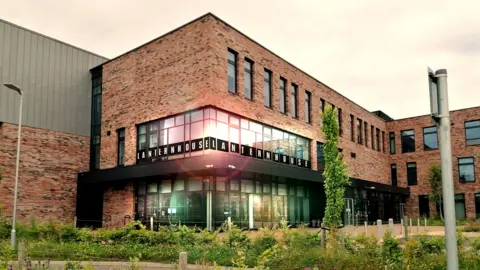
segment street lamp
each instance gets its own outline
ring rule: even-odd
[[[22,110],[22,106],[23,96],[22,92],[20,88],[12,84],[4,84],[4,86],[16,92],[20,95],[19,121],[18,122],[17,150],[16,165],[15,179],[14,194],[14,199],[13,216],[11,236],[11,247],[15,249],[16,239],[16,221],[17,199],[18,180],[19,164],[20,151],[21,137],[21,130]]]

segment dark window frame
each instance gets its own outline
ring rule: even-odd
[[[355,119],[354,115],[350,114],[350,131],[351,135],[350,137],[352,138],[350,138],[352,142],[355,142]]]
[[[356,135],[357,139],[357,143],[359,144],[363,144],[363,137],[362,139],[363,135],[362,128],[363,123],[361,119],[357,118],[356,125],[357,134]]]
[[[265,107],[270,108],[272,108],[272,75],[273,75],[272,71],[266,68],[264,68],[264,103]],[[267,105],[267,101],[266,97],[268,97],[268,103]],[[266,88],[268,85],[268,91],[267,88]],[[268,79],[267,77],[268,74]]]
[[[324,112],[325,110],[325,104],[326,104],[324,99],[322,98],[320,99],[321,107],[321,112]]]
[[[287,81],[285,78],[281,77],[280,78],[280,112],[284,114],[287,114],[288,110],[287,105],[287,101],[288,97],[287,92],[286,86],[287,88]],[[282,86],[282,82],[283,84],[283,89]],[[283,99],[283,104],[282,101],[282,97]],[[283,106],[283,111],[282,108],[282,104]]]
[[[125,128],[121,128],[117,130],[117,166],[124,166],[125,150],[125,136],[126,136],[125,132]],[[123,149],[123,157],[120,156],[121,150],[122,147]],[[123,146],[122,144],[123,141]],[[123,136],[122,134],[123,132]]]
[[[246,57],[244,59],[244,73],[247,74],[247,73],[250,74],[250,80],[249,84],[250,88],[250,92],[248,93],[246,86],[248,82],[245,81],[247,77],[245,75],[244,78],[244,92],[245,98],[249,100],[253,100],[253,96],[254,90],[253,88],[254,84],[253,85],[254,77],[254,62],[250,59]],[[249,70],[246,65],[248,63],[250,66]]]
[[[475,159],[472,155],[472,157],[460,157],[457,159],[458,167],[459,182],[462,183],[472,183],[476,182],[475,171]],[[473,169],[473,179],[471,180],[462,180],[460,173],[460,168],[465,166],[471,166]],[[460,160],[464,159],[463,160],[471,159],[472,161],[468,163],[460,163]]]
[[[430,127],[425,127],[422,129],[423,135],[423,142],[424,148],[423,146],[424,151],[437,150],[439,147],[438,132],[438,128],[435,126],[428,126]],[[436,148],[427,148],[427,145],[425,139],[427,134],[428,135],[432,135],[430,134],[435,134],[436,140]],[[430,128],[435,128],[435,132],[430,131],[426,132],[426,129],[432,129]]]
[[[395,187],[399,186],[398,185],[398,172],[396,164],[391,164],[390,169],[391,167],[391,185]]]
[[[480,219],[480,193],[474,193],[474,199],[475,209],[476,219]]]
[[[364,143],[365,147],[369,148],[368,147],[368,124],[365,120],[363,125],[364,135]]]
[[[403,130],[400,132],[401,138],[401,143],[402,153],[410,153],[415,152],[415,133],[414,129],[406,129],[408,130]],[[405,148],[408,146],[405,146],[404,141],[404,137],[412,137],[413,135],[413,140],[412,151],[410,151],[407,149]],[[405,135],[402,133],[412,131],[412,135]]]
[[[370,133],[371,137],[370,135],[371,139],[371,147],[374,151],[375,149],[375,130],[373,125],[371,125],[371,135]]]
[[[305,91],[305,121],[307,124],[311,124],[311,92],[306,90]]]
[[[480,137],[476,137],[468,139],[467,136],[467,130],[474,129],[479,129],[480,131],[480,120],[470,120],[464,122],[465,136],[465,141],[467,146],[474,145],[480,145],[480,141],[479,143],[469,143],[469,141],[471,141],[480,140]],[[473,122],[477,122],[479,123],[473,126],[469,127],[467,127],[468,122],[469,123],[472,123]]]
[[[339,132],[339,136],[342,136],[343,134],[343,120],[342,109],[340,108],[339,107],[337,113],[338,118]]]
[[[292,100],[291,113],[293,118],[298,119],[298,85],[297,85],[293,83],[291,85],[291,96]]]
[[[229,48],[228,51],[227,56],[227,63],[228,65],[232,65],[234,68],[234,86],[233,84],[234,89],[233,90],[229,88],[228,81],[229,77],[228,70],[228,66],[227,69],[227,88],[229,93],[236,94],[238,93],[238,53],[235,51]],[[230,60],[228,53],[232,53],[234,57],[234,61]]]
[[[379,128],[376,128],[376,135],[375,133],[376,142],[375,140],[376,145],[376,149],[379,153],[381,151],[380,146],[380,132]]]
[[[396,154],[395,137],[395,132],[389,132],[389,140],[390,154]]]
[[[417,163],[415,162],[407,162],[407,185],[409,186],[413,186],[418,184],[418,176]],[[414,165],[414,167],[413,167],[408,165]],[[412,170],[408,170],[411,168],[412,168]],[[414,173],[412,172],[414,169]],[[410,178],[413,177],[415,178]]]

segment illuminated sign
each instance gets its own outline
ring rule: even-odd
[[[237,153],[243,156],[260,159],[268,160],[293,166],[307,168],[311,168],[310,161],[265,150],[246,145],[242,145],[235,143],[226,141],[212,137],[204,137],[206,138],[197,139],[173,144],[160,146],[157,148],[153,148],[146,150],[141,150],[137,151],[137,163],[148,163],[166,159],[164,157],[192,152],[196,152],[204,150],[213,150],[225,152]]]

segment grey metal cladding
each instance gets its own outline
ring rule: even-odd
[[[17,124],[18,120],[19,100],[18,94],[14,93],[3,86],[4,83],[11,83],[20,87],[24,93],[22,117],[22,125],[39,128],[87,136],[90,136],[91,106],[91,84],[90,69],[108,60],[108,59],[23,28],[0,19],[0,121]]]

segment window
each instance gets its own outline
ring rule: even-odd
[[[343,128],[342,127],[343,125],[342,116],[343,118],[342,113],[342,109],[340,108],[338,108],[338,118],[339,132],[339,136],[342,136],[343,132]]]
[[[370,132],[371,138],[371,147],[374,151],[375,150],[374,135],[374,128],[372,124],[371,126],[371,134]]]
[[[321,103],[321,111],[324,112],[325,108],[325,100],[324,99],[320,99]]]
[[[429,127],[423,128],[424,148],[424,150],[427,150],[438,149],[438,142],[437,131],[437,127],[433,126],[435,127]]]
[[[429,200],[428,195],[419,195],[419,213],[421,217],[424,217],[429,218],[430,211],[429,210]]]
[[[228,52],[228,91],[232,93],[236,93],[237,91],[237,53],[234,51],[229,49]]]
[[[286,87],[287,82],[286,81],[284,78],[280,78],[280,111],[281,113],[285,113],[287,112],[286,103],[287,96],[285,87]]]
[[[385,133],[386,132],[382,131],[382,149],[383,153],[386,153],[385,146]]]
[[[293,84],[291,86],[291,91],[292,105],[291,110],[292,108],[291,114],[292,112],[292,117],[296,118],[298,117],[297,112],[297,85]]]
[[[118,142],[117,149],[118,157],[117,164],[120,166],[124,165],[125,144],[125,129],[123,128],[121,129],[119,129],[117,133],[118,137]]]
[[[368,123],[366,122],[364,122],[364,138],[365,146],[368,147]]]
[[[390,154],[395,154],[395,134],[394,132],[390,132],[389,134],[390,150]]]
[[[311,123],[311,101],[310,103],[311,97],[311,93],[309,91],[305,91],[305,119],[306,123]]]
[[[102,106],[102,78],[101,71],[93,71],[92,74],[92,105],[91,112],[92,110],[91,121],[90,158],[90,169],[100,169],[100,154],[101,132]]]
[[[362,120],[357,118],[357,143],[362,144]]]
[[[264,71],[264,105],[267,107],[271,107],[271,96],[272,98],[271,91],[271,71],[270,71],[266,69]]]
[[[475,120],[477,121],[473,121],[465,122],[465,126],[466,142],[467,145],[480,145],[480,120]]]
[[[475,180],[474,165],[474,158],[472,157],[467,157],[463,158],[458,158],[459,174],[460,183],[461,182],[474,182]]]
[[[252,74],[253,63],[252,61],[246,58],[245,57],[244,68],[244,82],[245,98],[252,100],[253,98],[253,91],[252,93],[253,85],[253,72]]]
[[[391,164],[391,185],[395,187],[397,186],[397,169],[396,164]]]
[[[354,117],[351,113],[350,116],[350,125],[351,141],[355,142],[353,141],[355,141],[354,132]]]
[[[480,219],[480,193],[477,193],[473,196],[475,196],[475,205],[476,219]]]
[[[413,185],[417,185],[417,170],[416,163],[414,162],[410,163],[407,163],[407,182],[409,186]]]
[[[376,128],[376,142],[375,140],[376,146],[376,150],[378,151],[382,150],[380,148],[380,132],[378,128]]]
[[[459,220],[463,220],[466,218],[465,199],[465,195],[463,194],[456,194],[455,197],[455,209],[456,219]]]
[[[401,131],[401,137],[402,149],[402,153],[414,152],[415,150],[415,140],[414,131],[413,129],[411,130],[407,130]]]

